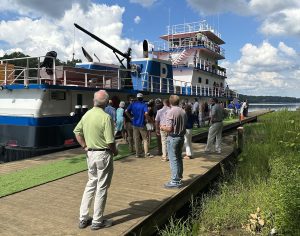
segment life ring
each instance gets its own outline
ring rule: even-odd
[[[166,64],[161,63],[160,68],[160,77],[163,78],[167,78],[168,73],[168,69]]]

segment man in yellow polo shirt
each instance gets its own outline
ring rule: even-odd
[[[87,157],[88,175],[89,179],[87,183],[84,191],[80,208],[79,228],[84,228],[91,224],[91,229],[95,230],[106,227],[110,227],[112,225],[112,221],[103,218],[104,211],[107,195],[107,191],[110,185],[113,173],[113,156],[118,154],[115,144],[114,135],[114,126],[111,117],[104,110],[109,98],[108,93],[104,90],[100,90],[94,94],[94,107],[85,114],[74,129],[75,136],[78,142],[87,153]],[[93,219],[89,215],[89,207],[92,201],[94,195],[95,195],[94,204],[94,210]]]

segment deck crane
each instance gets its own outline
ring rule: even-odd
[[[101,43],[107,47],[112,50],[115,55],[120,63],[123,67],[124,68],[130,69],[131,67],[131,63],[130,65],[131,59],[131,48],[128,48],[127,52],[124,53],[119,50],[108,43],[90,32],[78,25],[79,24],[74,23],[74,26],[91,37],[97,41]],[[127,64],[125,68],[125,65],[123,63],[124,59],[128,60],[127,61]],[[122,56],[123,58],[121,59],[118,55]]]

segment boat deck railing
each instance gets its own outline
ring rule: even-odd
[[[151,43],[153,46],[153,51],[156,52],[168,52],[173,53],[180,50],[195,48],[204,48],[209,50],[214,53],[216,53],[220,55],[225,58],[225,49],[221,47],[217,44],[208,39],[202,40],[195,40],[192,38],[187,38],[189,39],[185,39],[180,45],[178,42],[173,42],[171,38],[169,42],[161,41],[155,41]]]
[[[53,66],[50,68],[41,67],[40,59],[43,57],[28,57],[24,58],[20,58],[1,60],[2,70],[0,67],[0,79],[1,89],[8,85],[17,84],[23,84],[25,87],[31,84],[44,84],[64,86],[73,86],[91,88],[115,89],[119,90],[126,89],[133,89],[133,78],[131,78],[131,74],[138,74],[137,71],[125,69],[107,70],[90,70],[90,72],[83,68],[75,68],[62,65],[63,66],[55,66],[55,58],[52,58],[53,62]],[[169,78],[163,78],[145,73],[140,73],[140,77],[134,82],[139,91],[146,91],[156,93],[161,93],[200,96],[223,97],[233,98],[238,97],[238,93],[236,91],[219,87],[207,85],[193,85],[189,82],[182,81]],[[26,60],[26,66],[11,66],[10,62],[15,62],[21,60]],[[31,58],[37,62],[37,66],[29,67]]]
[[[221,34],[215,30],[212,26],[208,25],[204,19],[203,21],[195,22],[180,24],[169,26],[167,26],[167,29],[168,35],[186,33],[190,33],[202,31],[209,31],[213,33],[220,38],[221,38]]]
[[[141,80],[142,86],[147,83],[147,91],[157,93],[172,93],[182,95],[204,96],[209,97],[224,97],[231,98],[238,97],[237,91],[230,89],[222,87],[205,85],[193,85],[189,82],[182,81],[178,80],[172,80],[168,78],[163,78],[156,76],[151,75],[147,75],[147,73],[141,73],[143,78],[149,78]]]

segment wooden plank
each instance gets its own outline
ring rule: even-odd
[[[205,144],[193,143],[196,158],[189,160],[183,160],[184,168],[183,178],[184,187],[180,189],[164,189],[163,184],[169,180],[170,174],[169,163],[162,162],[159,157],[151,158],[141,158],[129,157],[122,161],[114,162],[114,174],[112,184],[109,190],[105,214],[107,218],[113,219],[115,224],[112,228],[99,230],[100,235],[149,235],[156,230],[156,225],[161,225],[177,210],[190,200],[191,196],[196,194],[202,189],[214,178],[221,173],[223,165],[234,159],[235,153],[232,146],[232,137],[226,137],[222,143],[222,155],[204,153]],[[78,229],[78,222],[79,208],[83,191],[87,180],[87,173],[83,172],[9,196],[0,199],[0,235],[89,235],[93,233],[89,228],[82,230]]]

